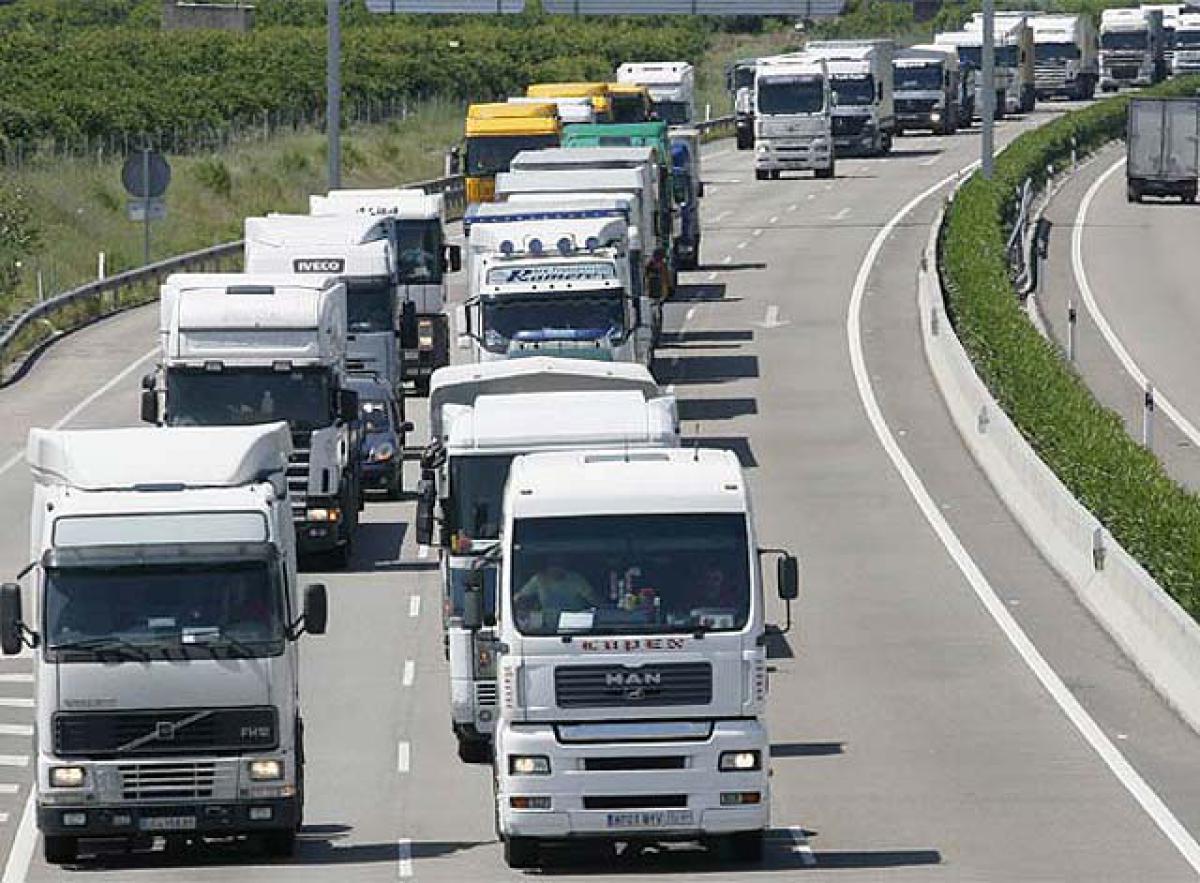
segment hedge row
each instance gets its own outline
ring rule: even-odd
[[[1036,331],[1020,307],[1004,250],[1015,207],[1016,188],[1029,177],[1040,187],[1048,177],[1048,167],[1063,168],[1074,145],[1081,156],[1124,134],[1127,97],[1116,97],[1066,115],[1018,139],[997,157],[994,178],[988,182],[977,174],[962,187],[947,214],[941,245],[941,269],[952,321],[982,380],[1031,445],[1078,499],[1192,616],[1200,619],[1200,498],[1173,481],[1153,454],[1132,439],[1118,415],[1101,406],[1059,350]],[[1196,79],[1173,81],[1151,91],[1156,94],[1194,94]]]

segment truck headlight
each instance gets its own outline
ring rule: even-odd
[[[509,774],[514,775],[550,775],[550,765],[549,758],[545,756],[529,755],[509,755],[508,760]]]
[[[756,771],[761,769],[761,753],[757,751],[725,751],[719,755],[719,770],[723,772],[741,772]]]
[[[86,782],[86,769],[80,766],[57,766],[50,769],[50,783],[52,787],[65,788],[81,788]]]
[[[260,759],[250,761],[247,767],[249,778],[253,781],[273,781],[282,779],[284,774],[283,765],[279,759]]]
[[[368,458],[370,462],[377,463],[388,462],[396,455],[396,448],[389,442],[383,442],[377,447],[372,448],[369,453]]]
[[[933,111],[930,115],[931,121],[936,122],[940,121],[942,115],[937,111]]]
[[[307,520],[315,522],[335,522],[340,520],[340,510],[334,506],[329,508],[313,508],[307,510]]]

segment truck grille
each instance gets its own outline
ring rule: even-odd
[[[555,669],[556,700],[559,707],[636,707],[708,705],[712,698],[712,668],[708,662],[636,666],[618,665],[561,666]]]
[[[1111,76],[1115,79],[1120,80],[1133,80],[1137,78],[1139,74],[1139,65],[1112,65],[1110,69]]]
[[[915,98],[897,98],[894,102],[895,110],[897,114],[926,114],[932,111],[937,103],[937,99],[923,98],[919,99]]]
[[[476,701],[477,705],[481,706],[494,707],[497,703],[497,686],[495,680],[477,681],[475,685]]]
[[[197,800],[212,799],[218,791],[220,774],[215,763],[167,763],[163,764],[125,764],[118,766],[121,782],[122,799],[133,801],[152,800]],[[231,789],[221,788],[223,792]]]
[[[625,757],[584,757],[584,770],[590,772],[635,771],[652,770],[677,770],[686,768],[686,757],[681,755],[661,756],[642,756],[637,755]]]
[[[111,712],[67,712],[54,714],[52,722],[55,752],[60,757],[85,756],[162,756],[187,752],[224,753],[270,750],[279,745],[276,709],[269,707],[227,709],[175,709]]]

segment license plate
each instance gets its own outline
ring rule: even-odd
[[[140,819],[139,824],[140,829],[144,831],[187,831],[196,830],[197,820],[195,816],[179,817],[145,817]]]
[[[656,811],[624,812],[607,814],[607,827],[611,829],[653,829],[677,827],[689,827],[694,825],[694,813],[689,810],[662,810]]]

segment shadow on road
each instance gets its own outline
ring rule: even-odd
[[[755,398],[746,397],[744,398],[707,399],[681,399],[677,401],[679,417],[681,421],[707,421],[732,419],[742,416],[754,415],[758,413],[757,402]]]
[[[754,340],[754,330],[698,330],[696,331],[683,331],[663,332],[660,337],[660,348],[682,347],[691,344],[716,343],[749,342]]]
[[[656,359],[652,368],[654,375],[664,383],[687,384],[703,384],[756,378],[760,376],[758,356],[706,355],[682,355]]]
[[[774,759],[782,759],[802,757],[812,757],[840,755],[845,753],[845,744],[840,742],[810,742],[806,743],[790,742],[774,743],[770,746],[770,756]]]

